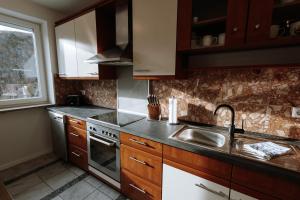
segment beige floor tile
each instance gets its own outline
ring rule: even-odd
[[[40,183],[40,184],[34,186],[12,197],[16,200],[39,200],[52,192],[53,190],[48,186],[44,183]]]
[[[103,193],[97,190],[95,191],[87,197],[83,200],[112,200],[112,199]]]
[[[36,175],[38,174],[34,174],[27,176],[8,185],[6,187],[8,191],[11,195],[15,195],[24,191],[32,187],[41,183],[42,183],[42,180]]]
[[[105,184],[101,187],[97,189],[102,192],[111,198],[115,200],[117,198],[120,196],[120,193],[117,191],[108,186],[108,185]]]
[[[67,170],[67,164],[66,164],[62,162],[58,162],[56,163],[51,165],[38,171],[37,174],[41,179],[46,180],[47,180]]]
[[[96,188],[98,188],[104,185],[105,184],[96,178],[90,175],[83,180],[85,181],[91,185]]]
[[[84,181],[80,181],[80,182],[74,185],[59,195],[63,200],[81,200],[85,198],[89,195],[94,191],[97,190],[89,184]]]
[[[63,186],[76,178],[76,175],[69,170],[66,170],[58,174],[53,177],[46,180],[45,181],[51,188],[55,190]]]

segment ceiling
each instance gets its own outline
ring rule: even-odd
[[[29,0],[31,1],[38,4],[51,9],[62,13],[67,14],[73,13],[80,10],[85,7],[87,7],[97,2],[102,1],[100,0]]]

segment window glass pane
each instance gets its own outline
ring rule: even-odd
[[[38,72],[36,47],[35,42],[34,32],[30,29],[25,28],[5,23],[0,23],[0,101],[41,98],[41,93]]]

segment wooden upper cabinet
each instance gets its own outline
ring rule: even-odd
[[[96,20],[96,12],[92,11],[80,17],[79,17],[74,20],[75,26],[76,46],[78,69],[78,76],[81,77],[98,77],[98,64],[89,64],[84,61],[92,57],[97,54],[97,43]]]
[[[79,13],[56,22],[55,32],[56,32],[57,51],[58,59],[59,75],[61,78],[72,79],[85,80],[112,79],[116,78],[115,68],[111,66],[94,64],[87,63],[85,61],[99,53],[111,48],[115,45],[115,37],[116,33],[115,26],[115,2],[111,1],[110,3],[106,2],[103,6],[100,1],[100,3],[91,8],[86,9]]]
[[[192,24],[192,9],[193,1],[191,0],[178,0],[177,23],[177,50],[187,50],[191,48],[191,40],[192,32],[191,28]]]
[[[61,25],[60,25],[55,28],[56,39],[57,49],[57,53],[59,69],[59,76],[62,77],[73,77],[77,76],[78,71],[77,70],[76,50],[75,37],[75,28],[74,21],[70,21],[66,23]]]
[[[248,0],[228,0],[227,16],[226,35],[226,45],[229,46],[233,46],[242,45],[245,43],[246,29],[248,13]]]
[[[95,10],[60,25],[55,28],[57,45],[57,50],[59,69],[59,73],[60,77],[73,78],[98,78],[98,65],[86,63],[85,60],[93,56],[97,53],[97,44],[96,21]]]
[[[185,55],[217,52],[226,51],[277,47],[300,44],[300,32],[299,28],[300,18],[300,0],[291,1],[263,0],[212,0],[208,1],[190,0],[178,0],[178,9],[177,52]],[[224,43],[224,33],[226,38]]]
[[[265,1],[257,0],[250,0],[249,16],[248,20],[247,37],[247,43],[257,43],[259,42],[268,40],[269,38],[270,29],[272,21],[272,9],[274,1],[275,0],[263,0]]]
[[[176,58],[176,41],[177,19],[177,0],[136,0],[132,0],[133,16],[133,74],[135,78],[167,76],[175,76]]]

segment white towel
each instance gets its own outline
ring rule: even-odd
[[[252,154],[257,155],[257,157],[261,157],[265,159],[269,160],[275,157],[289,153],[291,150],[290,148],[284,147],[276,144],[272,142],[259,142],[261,143],[248,144],[244,145],[245,150]]]

